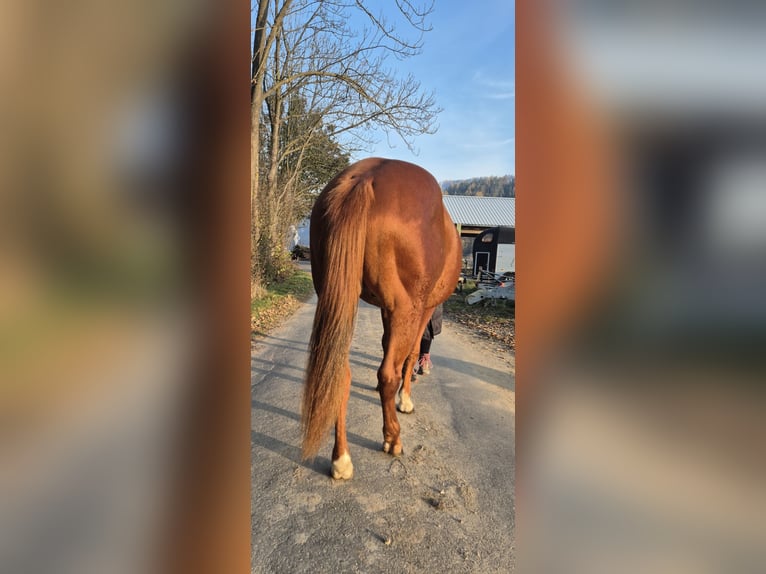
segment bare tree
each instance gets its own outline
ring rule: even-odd
[[[429,30],[426,21],[433,8],[432,0],[421,6],[410,0],[397,0],[392,22],[363,0],[260,0],[255,3],[251,96],[252,177],[251,192],[253,225],[254,277],[257,282],[267,262],[278,256],[282,247],[284,230],[301,211],[299,207],[308,192],[327,183],[302,176],[308,166],[311,173],[329,178],[333,172],[323,173],[321,162],[333,168],[347,159],[350,151],[367,148],[372,143],[374,130],[381,129],[389,136],[396,135],[412,149],[416,135],[435,132],[435,120],[439,111],[432,94],[424,93],[418,81],[411,76],[400,78],[388,63],[391,57],[400,60],[420,54],[425,33]],[[349,22],[361,22],[353,27]]]

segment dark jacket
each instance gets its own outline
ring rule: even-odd
[[[435,308],[431,318],[428,323],[423,335],[423,339],[427,340],[431,340],[442,331],[442,323],[443,307],[441,303]]]

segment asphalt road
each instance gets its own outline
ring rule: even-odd
[[[448,321],[432,346],[433,371],[413,386],[414,413],[399,414],[404,452],[398,459],[382,452],[382,413],[376,387],[376,372],[382,357],[380,342],[382,331],[379,310],[361,302],[351,352],[352,388],[348,411],[348,436],[355,475],[349,482],[330,479],[331,435],[314,461],[300,461],[300,399],[315,299],[306,304],[282,326],[253,347],[251,431],[252,455],[252,571],[258,573],[294,574],[406,572],[413,573],[505,573],[515,570],[514,532],[515,409],[514,360],[510,353]]]

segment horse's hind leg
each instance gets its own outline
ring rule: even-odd
[[[418,333],[417,326],[409,315],[402,313],[383,312],[385,350],[383,361],[378,371],[378,388],[381,399],[384,424],[383,428],[384,440],[383,451],[396,455],[401,454],[402,448],[400,437],[400,427],[396,413],[396,394],[400,386],[403,365],[407,357],[411,352]]]
[[[335,479],[350,479],[353,474],[353,466],[348,447],[346,432],[346,420],[347,404],[349,399],[351,382],[350,364],[346,362],[346,373],[344,379],[344,395],[341,406],[335,429],[335,443],[332,455],[332,477]]]
[[[381,308],[381,318],[384,328],[381,343],[384,356],[388,348],[390,335],[390,321],[388,312],[385,309]],[[381,388],[380,377],[378,377],[378,383],[375,389],[376,391],[380,392]]]
[[[408,414],[414,410],[414,406],[411,399],[411,377],[419,355],[420,343],[424,332],[433,311],[433,307],[425,310],[419,326],[418,335],[412,348],[404,363],[403,372],[403,380],[401,390],[399,394],[399,411]]]

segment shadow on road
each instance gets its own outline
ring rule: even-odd
[[[279,364],[269,361],[257,360],[251,367],[251,375],[275,376],[282,379],[302,385],[303,383],[304,368],[290,367],[289,365]],[[287,368],[291,368],[299,371],[300,376],[289,375],[283,371]]]
[[[277,349],[287,349],[291,351],[304,350],[308,351],[308,340],[299,341],[295,341],[291,339],[285,339],[271,335],[267,335],[257,342],[257,345],[263,345],[269,347],[273,347]],[[383,355],[370,355],[352,350],[352,354],[356,355],[359,359],[368,359],[376,363],[380,363]],[[283,345],[277,343],[287,343]]]
[[[302,466],[306,466],[301,460],[300,448],[288,444],[267,435],[253,431],[251,437],[254,444],[272,451]],[[283,408],[265,403],[256,400],[252,400],[251,405],[253,409],[260,410],[289,418],[299,423],[301,418],[299,414]],[[378,442],[354,433],[347,431],[348,441],[362,448],[376,451],[380,450],[381,446]],[[370,397],[360,397],[366,400],[370,400]],[[378,406],[379,401],[375,401]],[[306,468],[312,468],[310,465]]]
[[[257,345],[261,345],[277,349],[282,349],[292,351],[303,351],[307,352],[308,341],[297,341],[267,335],[257,342]],[[357,351],[352,349],[351,356],[351,362],[360,366],[377,369],[382,359],[382,355],[375,356]],[[371,363],[363,362],[364,359],[371,361]],[[286,343],[280,344],[276,342]]]
[[[437,353],[432,353],[437,368],[450,369],[458,373],[466,375],[503,388],[515,391],[515,380],[509,371],[502,371],[479,364],[441,355]],[[258,343],[276,349],[292,351],[307,351],[307,342],[268,336]],[[350,361],[353,375],[354,366],[372,369],[377,371],[383,356],[375,356],[352,349],[350,355]],[[300,377],[293,377],[280,372],[278,375],[295,382],[302,383],[305,370],[305,364],[295,365],[281,363],[280,366],[300,370]],[[252,373],[266,374],[271,371],[267,367],[276,364],[261,360],[256,360],[255,365],[261,363],[262,367],[255,366],[251,369]],[[352,385],[365,390],[374,390],[375,386],[370,386],[352,382]],[[369,400],[369,397],[361,397],[365,400]]]
[[[307,347],[309,341],[298,341],[276,337],[271,335],[265,335],[263,339],[257,342],[258,345],[265,344],[269,343],[271,346],[292,349],[290,350],[295,350],[302,347]],[[283,345],[281,346],[270,342],[272,341],[279,341],[284,343],[288,343],[290,345]]]
[[[303,461],[301,458],[301,452],[300,448],[286,443],[278,439],[256,431],[251,431],[251,444],[261,447],[281,456],[298,465],[322,475],[326,477],[331,466],[331,461],[325,457],[317,457],[313,460]]]
[[[435,368],[440,369],[450,369],[456,372],[515,392],[515,378],[507,371],[503,371],[487,367],[483,365],[458,359],[434,355],[434,359]]]
[[[290,367],[283,364],[279,364],[269,361],[258,360],[255,364],[251,366],[251,375],[274,376],[286,381],[302,385],[304,381],[303,378],[304,370],[300,369],[300,377],[285,373],[285,367],[296,369],[296,367]],[[380,406],[379,398],[371,397],[352,390],[351,396],[363,401]],[[352,378],[352,388],[368,391],[375,391],[375,386],[354,382]]]

